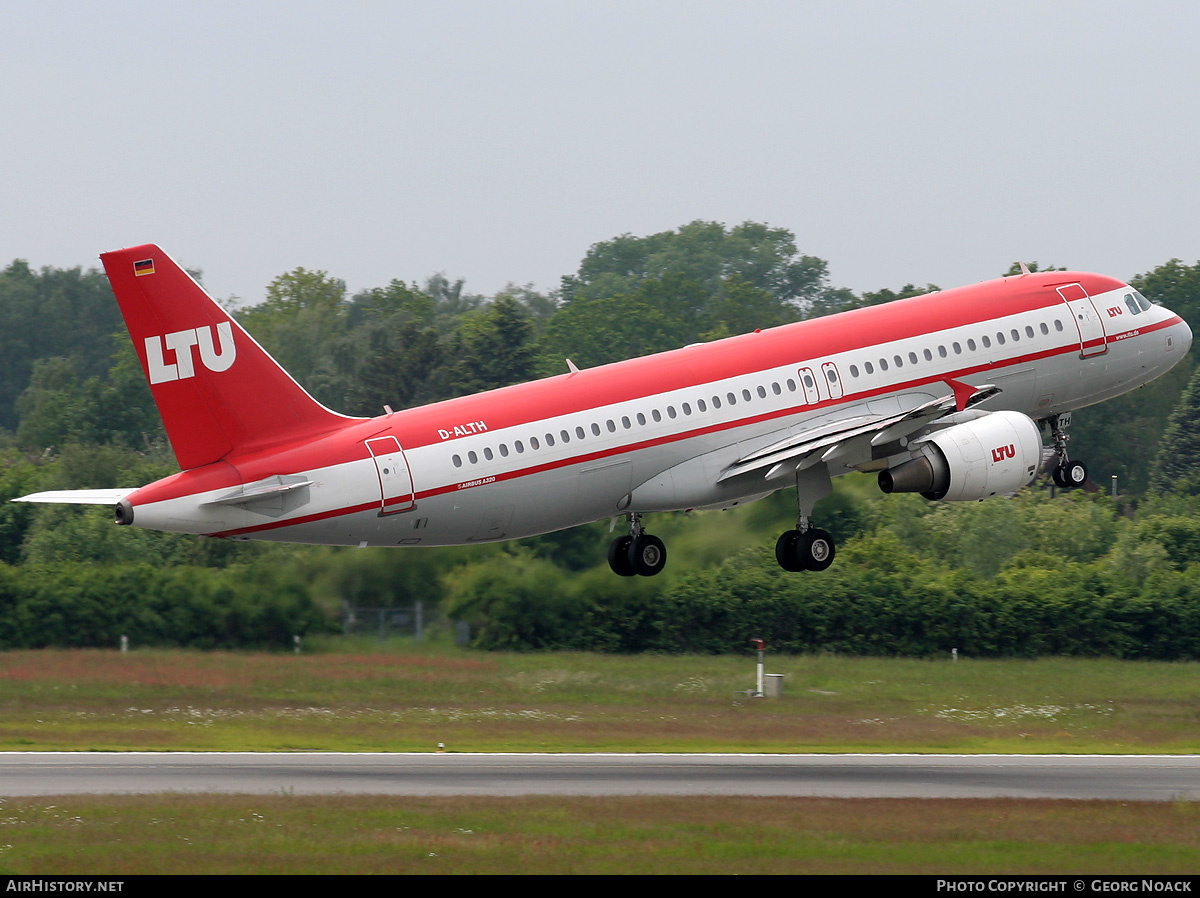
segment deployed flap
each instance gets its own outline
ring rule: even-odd
[[[718,479],[719,483],[750,472],[766,468],[766,478],[774,477],[786,469],[799,471],[819,462],[844,455],[849,442],[868,436],[871,448],[909,435],[947,415],[979,403],[999,392],[998,387],[987,385],[975,388],[969,398],[962,397],[961,384],[947,382],[954,392],[898,413],[854,416],[785,439],[741,458],[724,471]]]

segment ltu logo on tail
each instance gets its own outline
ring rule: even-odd
[[[154,336],[145,338],[146,355],[150,384],[154,384],[190,378],[195,375],[193,347],[198,347],[200,363],[210,372],[222,372],[230,368],[236,358],[236,352],[231,323],[227,321],[216,325],[220,346],[219,352],[214,344],[212,328],[207,326],[170,333],[162,337]],[[166,349],[174,352],[175,363],[166,363],[164,356],[164,343]]]
[[[994,462],[1000,462],[1006,459],[1011,459],[1015,458],[1015,444],[1011,444],[1007,446],[1003,446],[992,449],[992,457]]]

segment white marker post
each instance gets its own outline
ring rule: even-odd
[[[764,640],[756,638],[749,640],[757,645],[757,687],[753,697],[764,697],[764,653],[765,647]]]

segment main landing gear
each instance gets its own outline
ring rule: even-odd
[[[1070,459],[1067,450],[1069,436],[1066,432],[1071,422],[1070,412],[1048,417],[1054,451],[1058,458],[1058,463],[1051,473],[1052,480],[1058,487],[1066,489],[1082,487],[1089,477],[1086,465],[1082,462]]]
[[[836,549],[833,538],[827,531],[810,526],[806,519],[802,518],[796,529],[787,531],[780,536],[776,545],[776,560],[783,569],[790,572],[810,571],[823,571],[831,565],[835,557]]]
[[[662,571],[666,562],[666,550],[662,540],[643,531],[640,513],[632,513],[628,516],[630,523],[630,534],[613,540],[609,547],[608,558],[610,568],[620,576],[653,576]]]
[[[823,571],[832,564],[837,550],[833,537],[824,530],[811,526],[809,516],[817,502],[832,492],[831,476],[825,463],[796,472],[797,506],[798,511],[796,528],[781,534],[776,545],[776,558],[782,568],[790,572]],[[662,539],[644,532],[640,513],[628,513],[629,534],[615,539],[609,544],[608,559],[610,568],[620,576],[654,576],[662,571],[666,562],[666,551]]]
[[[831,479],[826,467],[822,465],[797,473],[796,481],[798,514],[796,528],[785,532],[779,538],[776,545],[776,559],[780,566],[787,572],[822,571],[832,565],[836,552],[835,540],[827,531],[811,526],[809,515],[816,503],[831,492]]]

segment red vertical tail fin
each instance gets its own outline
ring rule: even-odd
[[[295,382],[179,265],[157,246],[148,244],[100,255],[181,469],[185,470],[214,462],[234,452],[250,451],[295,438],[332,431],[350,420],[323,407]]]

